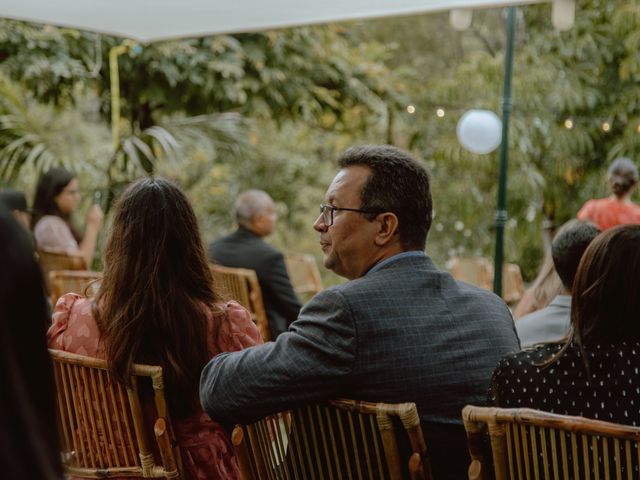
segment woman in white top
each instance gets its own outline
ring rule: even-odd
[[[79,235],[70,222],[71,215],[76,209],[80,199],[78,183],[72,173],[62,168],[52,168],[40,177],[36,190],[33,209],[32,227],[37,247],[68,252],[78,252],[82,254],[87,266],[91,265],[95,251],[97,238],[103,219],[103,213],[98,205],[92,205],[88,213],[84,236]]]

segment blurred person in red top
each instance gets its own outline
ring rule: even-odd
[[[596,224],[602,231],[621,224],[640,224],[640,207],[631,201],[631,196],[638,184],[638,169],[630,159],[625,157],[618,157],[610,166],[608,170],[608,183],[612,193],[608,198],[594,199],[587,201],[577,214],[577,219],[590,221]]]

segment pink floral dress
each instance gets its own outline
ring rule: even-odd
[[[239,479],[240,475],[229,437],[222,425],[214,421],[200,409],[190,416],[173,422],[174,431],[181,449],[183,462],[186,471],[193,480]],[[73,293],[65,295],[58,300],[53,315],[53,322],[47,333],[49,348],[105,359],[103,344],[100,340],[100,334],[92,312],[92,300]],[[207,343],[211,357],[226,351],[234,351],[264,343],[248,311],[233,300],[225,304],[225,315],[216,317],[209,316]],[[220,325],[215,329],[217,321]]]

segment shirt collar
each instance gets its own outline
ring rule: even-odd
[[[571,295],[566,295],[560,294],[555,297],[550,303],[550,305],[552,304],[559,307],[570,308],[571,306],[571,302],[572,298]]]
[[[379,270],[383,267],[387,265],[403,258],[412,257],[424,257],[425,253],[422,251],[417,250],[415,251],[408,251],[397,254],[385,259],[378,263],[373,266],[365,275],[372,273]]]

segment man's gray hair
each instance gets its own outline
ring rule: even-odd
[[[267,208],[272,200],[269,194],[261,190],[255,189],[251,189],[243,192],[236,199],[234,206],[234,211],[236,219],[239,225],[246,226],[250,224],[256,215],[263,213]]]

